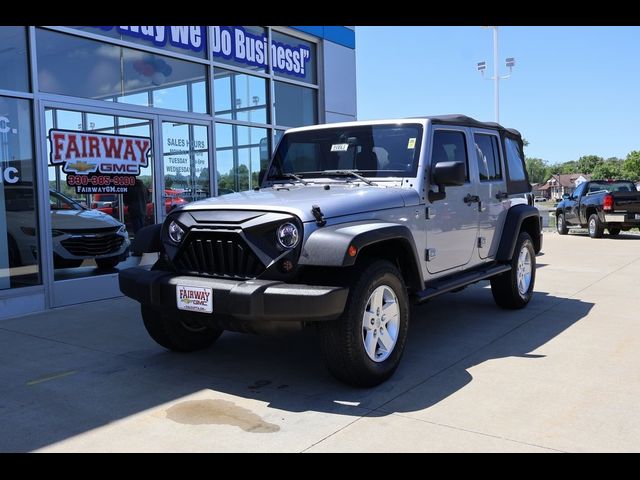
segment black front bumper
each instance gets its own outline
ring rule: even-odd
[[[244,281],[219,279],[180,275],[170,272],[133,267],[119,272],[119,287],[123,294],[141,303],[163,308],[177,309],[176,298],[176,285],[179,283],[194,286],[213,288],[213,314],[245,321],[325,321],[337,319],[343,313],[348,293],[348,288],[328,286],[317,286],[297,284],[287,284],[279,281],[265,280],[248,280]]]

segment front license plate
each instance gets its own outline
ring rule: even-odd
[[[635,218],[636,220],[640,220],[640,214],[635,214]]]
[[[211,288],[202,287],[178,284],[176,287],[176,301],[178,309],[204,313],[212,313],[213,309],[213,293]]]

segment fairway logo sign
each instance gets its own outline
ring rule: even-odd
[[[67,176],[67,184],[76,188],[76,193],[126,193],[129,187],[135,185],[135,177],[141,173],[141,168],[148,167],[148,158],[151,147],[151,138],[133,136],[104,134],[51,129],[49,133],[50,151],[50,165],[61,166],[63,171]]]

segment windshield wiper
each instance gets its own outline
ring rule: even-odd
[[[333,176],[351,176],[355,177],[372,186],[377,186],[377,184],[370,180],[359,174],[357,170],[326,170],[322,172],[322,175]]]
[[[278,175],[277,174],[276,178],[281,177],[279,178],[293,179],[299,181],[305,185],[309,184],[309,182],[305,180],[301,177],[298,175],[294,173],[282,173]]]

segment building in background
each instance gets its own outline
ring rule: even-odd
[[[124,194],[139,178],[145,186],[144,224],[160,222],[172,208],[190,201],[253,188],[283,132],[291,127],[356,119],[355,34],[353,27],[329,26],[291,27],[263,26],[161,26],[27,27],[0,27],[0,231],[0,318],[71,304],[118,296],[117,269],[135,265],[140,257],[130,256],[129,241],[134,232]]]

